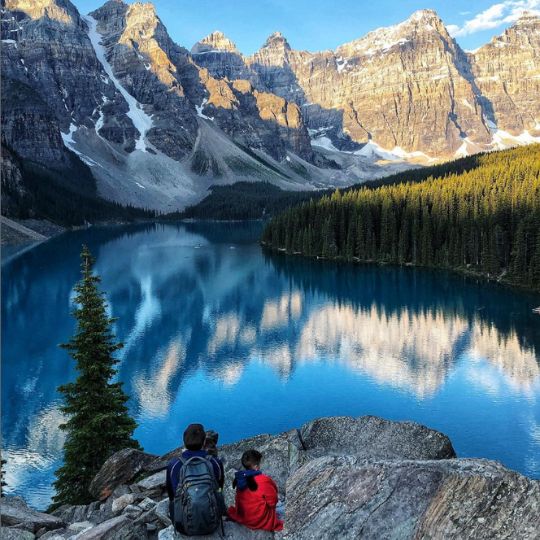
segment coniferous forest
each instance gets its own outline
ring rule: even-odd
[[[493,278],[539,290],[540,286],[540,144],[480,156],[478,166],[471,170],[439,177],[431,177],[421,182],[408,182],[375,188],[362,187],[342,193],[337,191],[316,201],[310,201],[286,211],[272,219],[264,230],[261,242],[269,248],[313,257],[458,269],[481,273]]]
[[[311,200],[317,200],[332,193],[332,190],[287,191],[267,182],[248,182],[242,181],[229,185],[214,185],[209,188],[209,193],[204,199],[180,212],[174,212],[160,217],[165,220],[187,219],[238,220],[264,219],[282,212],[289,208]],[[461,173],[477,167],[482,154],[476,154],[426,167],[420,167],[369,181],[365,185],[373,189],[378,187],[406,182],[422,182],[431,176],[435,177]],[[364,186],[358,184],[343,189],[343,193]]]

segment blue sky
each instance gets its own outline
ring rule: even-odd
[[[415,10],[429,8],[436,10],[464,49],[473,49],[485,43],[508,27],[524,9],[540,12],[540,0],[333,0],[154,0],[159,16],[167,27],[172,38],[179,44],[189,48],[198,40],[215,30],[220,30],[233,40],[244,54],[250,54],[259,48],[273,31],[281,31],[288,40],[293,48],[314,51],[334,48],[339,45],[362,36],[377,27],[395,24],[405,19]],[[82,13],[87,13],[103,4],[105,0],[72,0]]]

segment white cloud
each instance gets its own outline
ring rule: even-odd
[[[513,23],[526,11],[540,16],[540,0],[505,0],[491,6],[465,22],[463,26],[453,25],[448,25],[448,29],[451,35],[455,37],[468,35],[485,30],[493,29],[503,25]]]

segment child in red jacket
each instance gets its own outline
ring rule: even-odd
[[[247,450],[242,456],[242,464],[245,470],[236,472],[233,485],[236,489],[236,502],[234,507],[230,507],[228,511],[229,518],[251,529],[271,531],[279,531],[283,529],[283,522],[277,517],[276,508],[278,501],[278,492],[276,484],[270,477],[263,474],[260,470],[260,465],[262,458],[262,454],[255,450]]]

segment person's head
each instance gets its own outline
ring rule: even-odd
[[[262,459],[262,454],[256,450],[251,449],[244,452],[241,459],[242,465],[245,469],[250,470],[259,470]]]
[[[217,446],[219,435],[218,433],[212,430],[208,430],[210,431],[206,431],[206,436],[204,446],[204,450],[206,450],[208,454],[212,455],[217,457]]]
[[[206,435],[204,428],[202,424],[190,424],[184,432],[183,437],[184,445],[186,449],[194,451],[202,449],[205,441]]]

